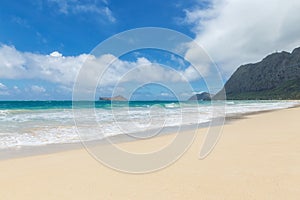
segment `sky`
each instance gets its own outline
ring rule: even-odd
[[[88,65],[102,67],[110,60],[114,60],[98,85],[96,91],[81,91],[84,98],[86,92],[94,92],[95,100],[100,96],[122,95],[135,100],[153,100],[158,99],[165,100],[178,99],[183,100],[188,98],[195,93],[208,90],[206,73],[213,77],[212,65],[204,65],[197,49],[192,45],[185,44],[183,58],[171,52],[160,51],[155,49],[147,49],[131,52],[121,57],[111,54],[92,56],[93,50],[97,45],[116,34],[132,29],[146,27],[157,27],[166,28],[177,31],[186,35],[203,48],[219,71],[224,83],[241,64],[258,62],[268,54],[279,51],[289,51],[300,46],[300,27],[298,23],[300,19],[300,1],[296,0],[243,0],[165,0],[133,0],[129,1],[117,0],[27,0],[11,1],[5,0],[0,2],[0,100],[71,100],[77,75],[82,67]],[[190,62],[200,64],[204,72],[199,74]],[[95,73],[91,72],[83,82],[87,84]],[[211,92],[216,93],[220,88],[216,88]],[[183,46],[179,43],[178,48]]]

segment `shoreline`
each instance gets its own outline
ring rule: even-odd
[[[53,154],[61,152],[76,150],[80,149],[84,149],[86,148],[84,144],[92,145],[93,146],[102,145],[104,139],[98,139],[90,141],[81,142],[83,141],[78,142],[68,143],[59,143],[43,145],[31,146],[26,146],[9,148],[0,150],[0,161],[5,160],[42,155],[49,154]],[[245,113],[239,114],[241,113],[235,114],[230,114],[225,117],[224,125],[233,123],[238,120],[242,120],[252,116],[261,114],[265,113],[274,112],[287,109],[291,109],[300,107],[300,100],[298,104],[288,108],[283,108],[267,110],[257,111]],[[140,141],[147,140],[148,139],[137,139],[132,136],[129,136],[121,134],[117,135],[109,136],[110,140],[115,144],[130,142]],[[195,131],[197,132],[202,129],[208,128],[210,122],[205,122],[205,123],[189,125],[183,125],[180,131],[185,132]],[[162,137],[166,135],[174,135],[178,132],[173,131],[181,127],[176,126],[172,127],[166,127],[166,130],[154,137]],[[144,138],[148,133],[140,132],[142,133],[133,133],[136,134],[143,134]]]

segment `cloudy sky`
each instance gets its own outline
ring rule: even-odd
[[[99,55],[95,56],[91,52],[98,44],[120,32],[141,27],[162,27],[178,31],[190,37],[202,47],[218,67],[224,81],[228,79],[235,69],[242,64],[260,61],[265,55],[278,51],[290,51],[294,48],[300,46],[300,28],[298,24],[300,20],[300,1],[296,0],[200,0],[169,0],[165,1],[157,0],[134,0],[130,1],[114,0],[22,0],[18,1],[0,1],[0,100],[26,100],[71,99],[73,86],[76,80],[77,75],[83,65],[89,65],[100,67],[107,64],[107,60],[114,60],[102,79],[95,96],[109,96],[112,92],[126,96],[130,95],[128,91],[135,91],[133,99],[174,99],[174,93],[182,99],[187,98],[195,92],[207,90],[205,83],[205,74],[198,74],[189,62],[189,58],[201,62],[201,57],[193,46],[186,45],[184,58],[174,54],[155,50],[144,50],[133,52],[126,56],[118,57],[112,54]],[[89,82],[91,76],[95,74],[91,69],[84,82]],[[204,71],[209,73],[211,65],[206,65]],[[156,84],[142,85],[147,82]]]

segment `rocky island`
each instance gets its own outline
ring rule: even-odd
[[[126,98],[120,95],[113,97],[99,97],[99,101],[128,101]]]
[[[211,94],[210,94],[206,92],[201,92],[203,93],[196,94],[189,98],[188,101],[210,101],[211,99]]]

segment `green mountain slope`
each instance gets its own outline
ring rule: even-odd
[[[252,64],[243,65],[238,68],[226,83],[222,90],[226,92],[227,99],[296,99],[300,99],[300,48],[296,48],[292,53],[284,52],[271,54],[258,63]],[[219,92],[214,98],[217,99],[220,94]]]

